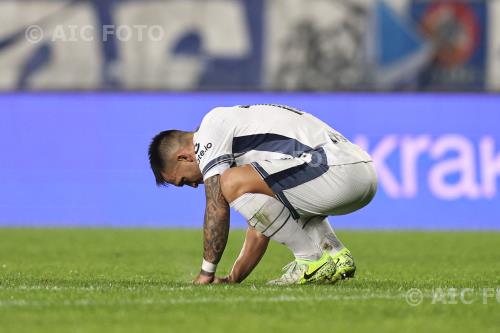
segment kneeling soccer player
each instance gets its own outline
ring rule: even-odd
[[[286,266],[286,272],[278,279],[269,282],[273,284],[334,283],[338,280],[354,276],[356,268],[350,252],[337,238],[327,219],[327,215],[342,215],[358,210],[369,203],[375,194],[377,186],[377,177],[369,155],[319,119],[309,114],[288,106],[269,104],[215,108],[205,115],[199,128],[194,133],[175,130],[164,131],[155,136],[149,148],[150,163],[158,185],[170,183],[179,186],[188,185],[196,188],[201,183],[205,184],[206,202],[204,228],[204,252],[201,271],[193,283],[205,284],[214,282],[240,282],[250,274],[265,252],[270,238],[287,246],[294,254],[296,260]],[[228,277],[215,278],[215,270],[227,243],[229,227],[229,206],[242,214],[248,222],[249,226],[243,248]]]

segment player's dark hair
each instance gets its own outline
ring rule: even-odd
[[[167,165],[167,162],[165,158],[167,156],[172,152],[173,148],[177,147],[176,143],[179,143],[181,137],[185,132],[177,130],[167,130],[161,132],[155,136],[150,144],[148,153],[149,157],[150,165],[154,175],[157,186],[166,186],[167,184],[166,180],[162,177],[161,171],[165,169]]]

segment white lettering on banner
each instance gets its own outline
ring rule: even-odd
[[[481,160],[480,160],[482,180],[482,185],[483,195],[487,198],[493,198],[496,194],[496,180],[499,175],[500,177],[500,151],[495,157],[495,144],[494,139],[490,136],[488,136],[483,138],[480,142],[480,152]]]
[[[430,189],[437,197],[451,200],[463,197],[478,198],[480,193],[478,185],[475,180],[476,171],[475,168],[474,147],[468,139],[459,135],[446,135],[437,139],[430,150],[430,154],[434,159],[438,159],[451,151],[458,152],[457,158],[449,158],[435,165],[430,171],[428,180]],[[460,180],[454,184],[447,183],[445,179],[449,174],[460,173]]]
[[[429,192],[439,199],[450,200],[465,198],[470,199],[491,199],[497,196],[497,181],[500,176],[500,151],[496,151],[495,141],[492,136],[484,136],[476,143],[461,134],[448,134],[436,137],[426,134],[414,136],[400,136],[391,134],[383,137],[375,144],[370,145],[370,141],[366,135],[358,135],[353,141],[369,152],[373,159],[379,178],[379,184],[389,197],[396,198],[413,198],[419,195],[419,184],[426,184]],[[391,157],[399,156],[399,174],[394,164],[388,162]],[[421,157],[431,161],[431,165],[421,166]]]
[[[401,161],[402,183],[402,194],[406,197],[410,198],[416,196],[418,189],[418,172],[417,165],[419,156],[426,151],[429,147],[431,140],[430,136],[427,135],[414,138],[410,137],[403,137],[401,144]]]

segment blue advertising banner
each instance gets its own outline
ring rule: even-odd
[[[376,165],[379,178],[379,190],[373,202],[359,212],[330,219],[334,226],[344,228],[397,229],[455,229],[500,230],[500,195],[498,191],[500,174],[500,95],[396,94],[305,94],[232,93],[153,94],[10,94],[0,95],[0,226],[88,226],[201,227],[204,208],[204,188],[157,188],[148,164],[147,149],[151,138],[161,130],[176,128],[187,130],[195,129],[206,112],[215,106],[261,103],[278,103],[292,105],[314,114],[369,151]],[[233,211],[232,227],[245,227],[245,222]]]

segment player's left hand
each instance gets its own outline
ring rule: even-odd
[[[215,274],[210,274],[206,272],[200,272],[197,277],[193,280],[193,284],[203,285],[212,283],[213,282],[215,278]]]

